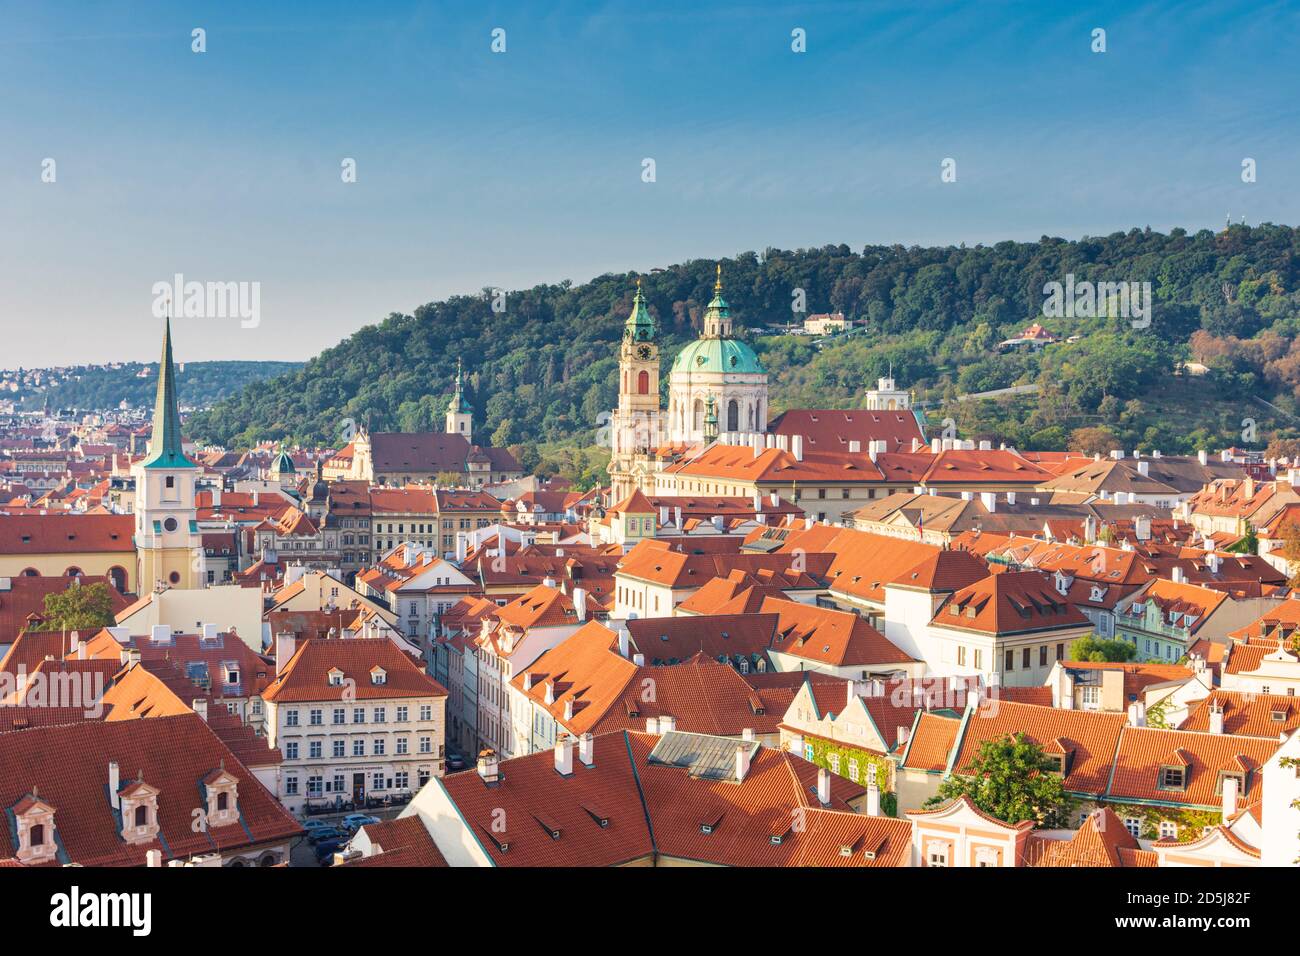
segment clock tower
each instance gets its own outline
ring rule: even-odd
[[[614,500],[621,500],[636,490],[653,491],[653,453],[661,441],[659,385],[659,350],[655,340],[654,320],[650,314],[638,279],[632,310],[625,324],[620,351],[620,378],[618,407],[612,417],[610,430],[611,458],[608,471],[611,477],[611,493]]]
[[[203,547],[197,523],[195,482],[200,469],[183,451],[168,319],[165,329],[159,372],[152,432],[148,452],[132,469],[135,482],[135,542],[138,567],[137,586],[142,594],[167,587],[188,589],[201,588],[206,585]]]

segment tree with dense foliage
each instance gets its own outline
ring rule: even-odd
[[[108,585],[102,582],[81,585],[75,581],[64,591],[50,593],[44,596],[43,621],[34,627],[43,631],[93,630],[113,625],[115,621]]]
[[[982,742],[969,773],[950,777],[941,784],[937,795],[926,802],[926,806],[934,806],[965,795],[982,811],[1013,825],[1029,819],[1038,827],[1064,826],[1068,803],[1057,767],[1045,755],[1040,745],[1018,733]]]
[[[1127,641],[1101,638],[1094,634],[1082,637],[1073,642],[1070,648],[1070,660],[1078,662],[1126,662],[1132,660],[1136,654],[1136,647]]]
[[[1254,418],[1261,444],[1300,438],[1300,231],[1264,224],[1194,232],[1134,229],[1106,236],[944,247],[869,246],[747,252],[723,262],[723,278],[738,336],[749,338],[770,375],[772,414],[794,407],[860,408],[874,379],[890,372],[926,402],[935,422],[951,416],[963,432],[1027,449],[1060,450],[1081,442],[1089,452],[1150,447],[1177,454],[1241,443],[1241,419]],[[638,277],[659,331],[664,385],[675,353],[695,336],[715,278],[714,261],[694,260],[643,275],[607,273],[581,285],[566,281],[509,292],[504,313],[494,311],[491,294],[459,295],[368,325],[297,370],[228,397],[188,422],[189,437],[242,448],[264,439],[337,444],[341,421],[370,422],[373,431],[440,427],[461,358],[478,435],[506,444],[537,447],[537,468],[579,466],[554,456],[555,446],[594,447],[617,394],[617,345]],[[1101,317],[1043,318],[1044,285],[1071,273],[1080,281],[1150,280],[1153,291],[1151,322],[1144,327],[1107,309]],[[841,311],[859,323],[853,334],[817,339],[785,334],[793,289],[803,289],[810,312]],[[1039,350],[1000,351],[997,345],[1038,320],[1060,340]],[[959,397],[1021,385],[1030,389],[962,401]],[[1194,360],[1208,369],[1198,378],[1185,369]]]

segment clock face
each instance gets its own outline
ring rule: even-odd
[[[649,359],[653,353],[651,347],[648,345],[641,345],[636,352],[641,359]]]

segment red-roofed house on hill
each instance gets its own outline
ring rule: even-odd
[[[404,799],[443,771],[446,691],[388,639],[309,640],[295,648],[293,638],[277,637],[277,675],[262,695],[266,703],[269,743],[284,754],[279,799],[295,814],[307,807],[350,803],[358,809],[388,799]]]

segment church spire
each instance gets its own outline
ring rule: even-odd
[[[722,296],[722,269],[720,261],[717,266],[714,295],[706,308],[703,320],[703,338],[730,338],[732,333],[732,324],[729,311],[729,306]]]
[[[655,334],[654,320],[647,308],[641,286],[641,279],[638,278],[632,309],[625,323],[624,336],[628,340],[638,342],[646,342],[652,340]]]
[[[142,463],[142,467],[163,469],[178,468],[191,468],[196,466],[184,453],[177,399],[170,329],[170,317],[165,324],[163,344],[158,377],[152,433],[147,456]]]
[[[471,413],[472,410],[464,395],[463,382],[463,369],[461,360],[458,357],[457,372],[455,381],[454,392],[452,403],[452,408],[459,413]]]

